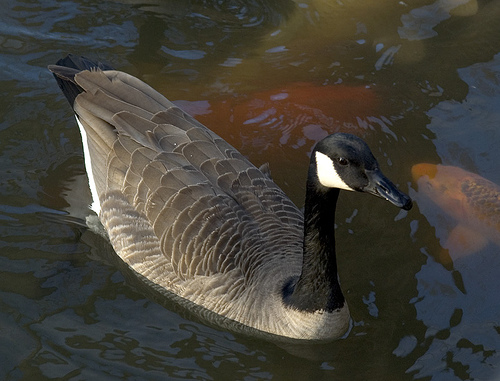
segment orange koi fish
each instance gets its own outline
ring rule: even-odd
[[[500,186],[480,176],[457,167],[422,163],[412,166],[412,175],[418,186],[418,192],[435,203],[444,211],[458,222],[456,226],[451,232],[446,242],[442,243],[443,248],[447,249],[452,260],[478,251],[484,247],[490,242],[500,246]]]

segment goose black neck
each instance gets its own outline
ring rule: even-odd
[[[322,187],[317,180],[315,166],[309,172],[306,193],[304,220],[303,263],[301,276],[296,280],[291,280],[285,287],[284,291],[285,301],[294,308],[308,312],[321,311],[332,311],[343,307],[345,300],[340,287],[337,270],[334,229],[336,205],[339,194],[339,189]]]

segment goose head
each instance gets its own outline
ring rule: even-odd
[[[311,158],[310,177],[310,183],[314,184],[318,191],[325,190],[333,188],[368,193],[384,199],[401,208],[407,210],[411,209],[412,202],[409,196],[399,190],[381,171],[378,163],[367,144],[361,139],[353,135],[344,133],[336,133],[325,138],[316,145]]]
[[[308,176],[304,216],[304,239],[302,272],[299,278],[290,280],[286,285],[283,292],[285,303],[296,309],[309,312],[324,310],[329,312],[342,311],[347,316],[347,309],[338,279],[336,259],[334,224],[336,206],[340,189],[368,193],[384,199],[401,208],[408,210],[412,207],[411,199],[397,188],[381,171],[377,161],[366,143],[356,136],[343,133],[337,133],[327,137],[318,143],[312,152]]]

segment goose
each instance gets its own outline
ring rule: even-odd
[[[93,199],[91,207],[98,215],[115,252],[136,276],[161,292],[234,324],[236,330],[247,330],[279,339],[304,342],[333,340],[345,334],[350,326],[350,313],[341,289],[337,270],[334,225],[336,205],[340,190],[363,192],[382,198],[403,209],[410,210],[412,200],[384,176],[368,146],[363,140],[351,134],[335,133],[318,142],[312,151],[308,170],[304,212],[298,209],[272,179],[266,167],[257,168],[244,156],[220,137],[180,109],[151,87],[135,77],[84,57],[69,55],[48,67],[73,108],[82,137],[86,169]]]

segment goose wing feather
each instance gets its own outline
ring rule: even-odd
[[[268,173],[264,173],[253,165],[225,141],[183,112],[146,84],[124,73],[112,71],[91,70],[75,74],[75,81],[85,91],[75,99],[74,107],[82,124],[88,133],[89,151],[106,162],[93,163],[93,172],[99,194],[113,194],[117,192],[126,200],[126,207],[141,217],[127,222],[132,224],[147,221],[158,240],[165,262],[180,280],[188,280],[196,277],[230,272],[237,275],[234,283],[218,292],[236,293],[239,284],[252,282],[253,277],[267,272],[253,271],[260,266],[271,266],[273,252],[290,253],[294,257],[299,258],[302,229],[302,214],[270,178]],[[291,242],[290,250],[276,249]],[[158,263],[149,266],[151,272],[157,271]],[[111,241],[118,238],[113,236],[113,229],[109,229]],[[141,231],[141,227],[135,226],[135,231]]]

